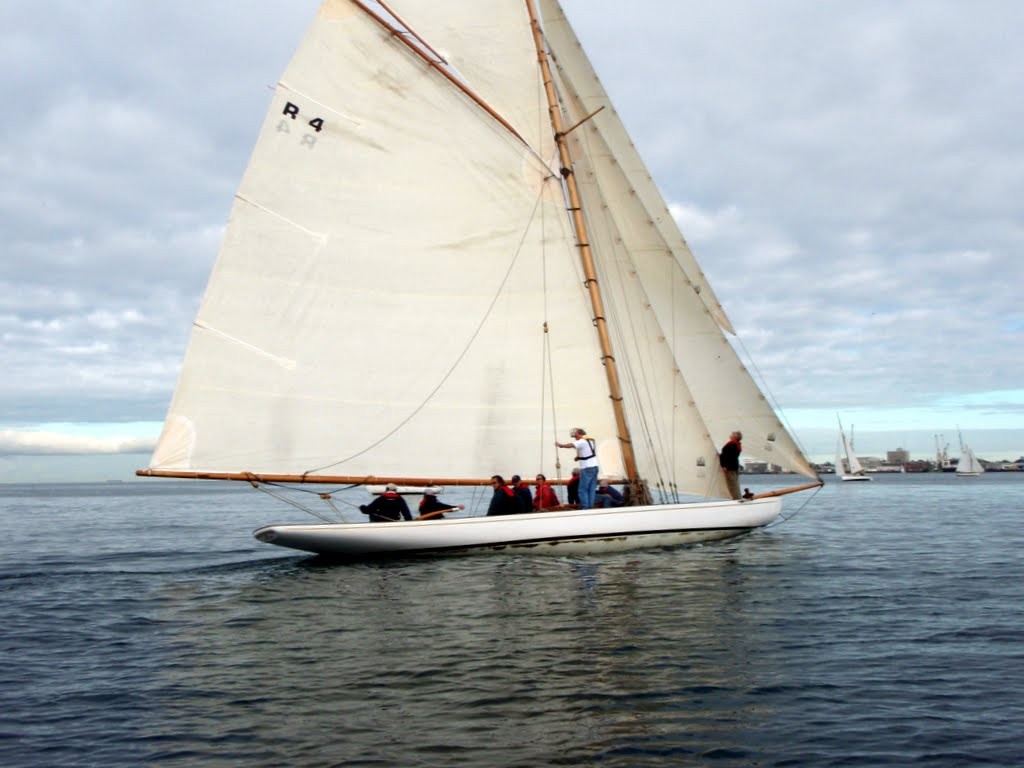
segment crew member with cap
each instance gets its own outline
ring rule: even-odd
[[[511,477],[511,486],[516,495],[519,499],[522,512],[528,512],[533,511],[534,505],[533,495],[527,483],[523,481],[520,475],[516,474]]]
[[[412,516],[406,502],[397,491],[397,486],[393,483],[388,483],[384,492],[368,505],[359,506],[360,511],[369,516],[370,522],[396,522],[402,519],[412,520]]]

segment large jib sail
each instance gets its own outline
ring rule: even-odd
[[[583,425],[598,439],[603,473],[622,474],[620,441],[566,197],[524,0],[397,1],[379,5],[351,0],[326,0],[277,87],[231,213],[223,244],[196,319],[182,371],[151,468],[170,473],[238,473],[356,477],[479,478],[516,471],[565,477],[553,445],[572,426]],[[729,323],[631,144],[557,2],[541,0],[544,33],[556,66],[556,86],[567,126],[605,107],[569,135],[611,334],[640,475],[661,501],[682,493],[725,497],[715,449],[734,428],[744,430],[747,453],[810,476],[816,476],[724,338]]]
[[[616,313],[617,347],[628,359],[631,411],[646,415],[633,440],[646,457],[641,464],[651,485],[717,496],[727,495],[714,458],[716,449],[734,429],[742,430],[747,451],[760,459],[816,479],[817,475],[725,338],[733,329],[630,139],[557,1],[539,0],[545,16],[545,33],[556,60],[561,93],[571,124],[601,110],[572,134],[590,235],[598,253],[611,305]]]

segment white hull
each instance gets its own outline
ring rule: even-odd
[[[255,530],[254,535],[260,541],[322,555],[349,559],[401,555],[446,555],[485,552],[528,552],[550,554],[582,554],[696,543],[730,538],[763,526],[777,518],[783,505],[778,497],[741,502],[723,501],[608,509],[574,510],[505,516],[449,518],[438,520],[379,523],[272,525]]]
[[[845,474],[840,477],[841,481],[845,482],[856,481],[870,481],[873,479],[871,477],[864,475],[849,475]]]
[[[957,471],[955,476],[962,477],[977,477],[984,473],[981,471],[967,471],[963,472]]]

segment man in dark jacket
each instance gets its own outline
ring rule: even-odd
[[[741,441],[742,433],[735,430],[730,436],[730,440],[722,449],[720,453],[720,466],[725,476],[725,480],[731,498],[737,500],[741,499],[738,476],[740,467],[739,458],[742,451]]]
[[[595,496],[595,508],[620,507],[624,505],[624,500],[623,496],[617,489],[610,485],[607,480],[599,480],[598,487]]]
[[[507,485],[501,476],[494,475],[491,482],[494,492],[487,512],[487,516],[515,514],[525,511],[521,507],[521,502],[512,488]]]
[[[396,522],[402,519],[413,520],[410,511],[405,501],[397,492],[397,486],[389,482],[384,493],[368,505],[359,506],[360,511],[369,516],[371,522]]]
[[[519,475],[513,475],[511,482],[512,487],[519,500],[522,507],[521,512],[533,512],[533,495],[528,484],[524,483]]]

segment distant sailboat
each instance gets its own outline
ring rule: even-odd
[[[839,475],[841,481],[869,481],[873,479],[867,475],[856,456],[851,439],[847,438],[837,414],[837,420],[839,424],[839,436],[837,444],[836,469],[836,474]]]
[[[961,456],[956,469],[956,475],[960,477],[974,477],[979,476],[986,471],[971,449],[968,445],[964,443],[962,435],[958,427],[958,433],[961,452]]]
[[[707,541],[735,536],[770,523],[781,512],[781,494],[821,486],[817,475],[727,341],[733,329],[604,91],[557,0],[325,0],[278,85],[232,210],[161,436],[145,476],[245,481],[276,496],[288,484],[325,523],[269,525],[254,532],[262,542],[340,557],[480,551],[582,552]],[[631,501],[623,507],[487,517],[478,497],[471,516],[397,523],[347,522],[328,493],[311,492],[308,484],[488,488],[492,473],[543,473],[557,484],[569,475],[553,445],[579,423],[595,436],[602,474],[623,484]],[[730,500],[716,449],[734,429],[743,432],[748,453],[810,478],[806,485],[769,491],[747,501]]]

